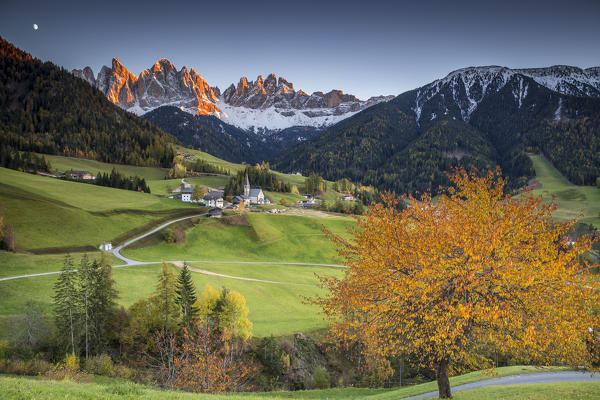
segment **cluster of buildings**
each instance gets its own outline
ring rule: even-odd
[[[183,182],[178,188],[173,191],[174,195],[170,198],[175,198],[180,197],[182,202],[189,202],[200,203],[207,207],[221,209],[226,206],[226,202],[224,199],[224,192],[222,188],[217,189],[207,188],[207,193],[200,199],[194,199],[193,193],[195,188],[194,185]],[[239,204],[243,202],[246,206],[254,204],[262,205],[263,204],[270,204],[270,200],[266,198],[262,189],[258,188],[251,188],[249,182],[247,175],[244,187],[244,195],[236,196],[232,199],[233,204]]]
[[[179,152],[177,153],[177,157],[182,157],[187,160],[191,160],[190,161],[195,159],[195,155],[187,153]]]

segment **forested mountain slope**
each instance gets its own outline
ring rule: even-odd
[[[523,186],[533,174],[531,162],[524,152],[543,152],[569,179],[578,184],[593,184],[600,175],[600,99],[596,97],[578,97],[565,93],[560,93],[540,84],[532,77],[502,67],[480,67],[455,71],[442,79],[420,88],[401,94],[388,103],[379,104],[333,126],[318,137],[300,144],[276,157],[274,163],[278,169],[286,171],[316,172],[331,180],[346,176],[356,181],[401,193],[428,190],[448,183],[444,172],[458,165],[488,169],[500,164],[512,188]]]
[[[151,166],[158,165],[168,166],[174,156],[171,144],[178,141],[139,117],[124,111],[107,100],[98,90],[61,68],[49,62],[45,63],[18,49],[0,37],[0,146],[17,150],[81,157],[109,162]]]

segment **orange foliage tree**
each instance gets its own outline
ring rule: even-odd
[[[455,365],[492,366],[491,360],[482,355],[490,350],[528,359],[537,364],[564,363],[577,366],[592,366],[594,356],[589,349],[598,341],[599,317],[596,309],[600,292],[592,287],[586,267],[580,260],[580,255],[591,247],[591,238],[582,238],[574,243],[568,243],[567,234],[575,222],[555,223],[551,219],[555,204],[547,204],[527,193],[515,199],[503,193],[505,181],[497,170],[482,177],[459,169],[451,178],[455,186],[434,200],[427,193],[418,199],[409,197],[410,207],[400,211],[394,208],[398,201],[391,196],[385,198],[386,205],[373,205],[366,216],[358,219],[350,240],[331,234],[348,268],[343,278],[327,277],[321,279],[329,294],[315,299],[330,321],[332,339],[342,343],[358,343],[372,366],[391,356],[410,355],[419,365],[436,369],[440,398],[450,398],[449,367]]]

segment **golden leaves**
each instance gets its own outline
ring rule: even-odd
[[[364,217],[359,219],[351,241],[334,238],[349,269],[342,280],[326,279],[322,281],[330,291],[328,296],[315,300],[333,323],[331,333],[337,340],[377,343],[381,354],[390,355],[417,350],[426,364],[443,358],[468,359],[477,347],[486,344],[501,350],[525,355],[541,361],[549,360],[550,353],[558,359],[580,365],[591,364],[584,345],[588,326],[600,327],[599,315],[590,309],[600,303],[598,290],[584,290],[587,271],[579,264],[579,256],[592,246],[589,238],[584,238],[569,246],[564,245],[565,238],[574,221],[560,225],[550,220],[555,204],[546,204],[528,192],[515,199],[503,194],[505,181],[496,170],[483,176],[459,170],[451,178],[456,186],[433,200],[428,193],[417,199],[409,197],[410,208],[400,211],[394,208],[396,198],[385,194],[386,205],[374,205]]]

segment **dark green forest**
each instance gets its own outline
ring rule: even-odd
[[[575,97],[560,94],[544,87],[527,77],[514,76],[503,88],[484,97],[470,117],[464,122],[458,106],[446,100],[454,98],[452,92],[442,90],[422,106],[422,118],[416,121],[414,107],[417,90],[406,92],[389,102],[371,107],[325,130],[319,137],[306,141],[275,157],[273,164],[276,169],[288,172],[300,171],[305,175],[316,173],[332,181],[346,177],[359,184],[374,186],[381,190],[389,190],[399,194],[432,191],[449,184],[446,173],[458,166],[483,171],[500,166],[508,180],[507,189],[514,190],[527,184],[528,179],[535,175],[528,152],[544,154],[568,179],[577,184],[594,185],[600,173],[600,99]],[[529,86],[527,95],[520,104],[515,101],[514,92],[523,83]]]
[[[141,118],[122,110],[108,101],[101,93],[82,80],[73,76],[65,70],[49,62],[42,62],[0,38],[0,145],[15,151],[29,151],[92,159],[106,162],[148,166],[168,166],[173,158],[172,144],[177,140]]]

